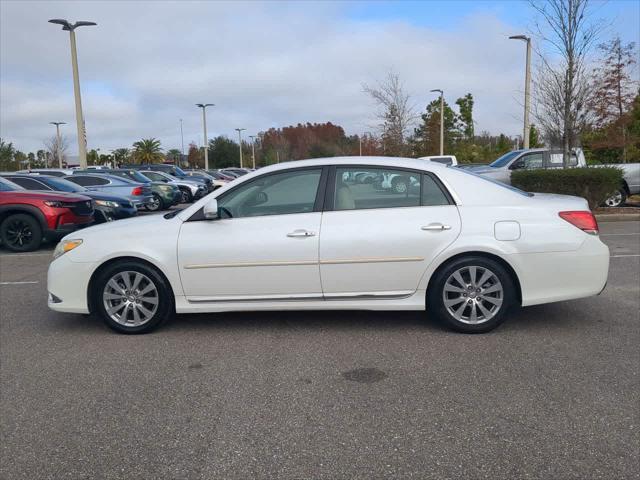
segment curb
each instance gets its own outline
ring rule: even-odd
[[[611,222],[634,221],[640,221],[640,213],[632,213],[628,214],[596,214],[595,217],[598,222]]]

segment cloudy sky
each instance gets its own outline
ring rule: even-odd
[[[508,35],[526,33],[533,28],[533,13],[525,1],[323,2],[121,1],[47,2],[0,0],[0,136],[24,151],[37,150],[54,131],[49,121],[67,121],[63,129],[75,153],[76,132],[68,34],[46,21],[51,18],[96,21],[98,27],[83,27],[77,31],[81,87],[89,147],[104,151],[127,146],[143,137],[159,137],[165,149],[180,148],[180,119],[184,119],[184,142],[202,143],[201,115],[194,103],[205,102],[217,105],[208,112],[209,137],[222,134],[234,137],[236,127],[245,127],[247,134],[296,123],[329,121],[342,125],[349,134],[363,133],[373,128],[375,107],[362,91],[362,83],[374,84],[392,70],[399,74],[416,107],[421,110],[434,97],[428,90],[442,87],[449,102],[471,91],[476,101],[477,130],[514,135],[520,132],[524,61],[524,44],[505,39]],[[638,41],[640,8],[636,0],[613,0],[594,4],[595,18],[602,18],[606,25],[604,40],[618,33],[627,41]]]

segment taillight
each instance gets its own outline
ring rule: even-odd
[[[589,211],[565,211],[559,212],[559,216],[576,227],[584,231],[589,234],[595,235],[599,233],[599,228],[595,216]]]
[[[143,195],[143,188],[139,186],[137,187],[135,187],[132,191],[132,195],[136,196],[140,196]]]

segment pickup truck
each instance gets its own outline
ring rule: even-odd
[[[503,183],[511,184],[511,171],[521,169],[542,169],[563,168],[563,155],[562,150],[540,148],[532,149],[514,150],[503,155],[487,166],[470,167],[469,171]],[[582,167],[586,166],[586,161],[583,153],[581,149],[573,149],[569,162],[569,167]]]
[[[626,164],[608,164],[603,166],[620,168],[623,172],[623,183],[618,191],[613,194],[605,200],[604,205],[611,207],[617,207],[624,204],[628,196],[633,195],[640,194],[640,163],[628,163]]]

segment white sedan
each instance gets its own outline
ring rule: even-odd
[[[177,313],[265,310],[367,309],[372,310],[425,310],[458,331],[473,333],[490,331],[506,319],[510,308],[587,297],[601,293],[608,278],[609,250],[598,237],[598,226],[584,199],[558,195],[526,193],[464,171],[414,159],[375,157],[344,157],[301,161],[272,165],[237,179],[183,210],[96,226],[68,235],[58,245],[48,272],[48,306],[55,311],[98,315],[114,330],[125,333],[146,333]],[[406,178],[408,187],[404,192],[376,189],[373,184],[349,181],[355,172]]]

